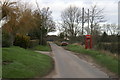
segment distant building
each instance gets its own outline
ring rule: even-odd
[[[54,35],[48,35],[47,37],[47,41],[57,41],[58,40],[58,36]]]

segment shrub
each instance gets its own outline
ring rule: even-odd
[[[9,33],[4,31],[2,31],[2,47],[10,47],[12,45],[11,41],[11,37]]]
[[[32,48],[38,45],[39,45],[39,40],[30,40],[29,48]]]
[[[105,31],[101,37],[100,41],[103,42],[108,42],[109,40],[109,38],[106,32]]]
[[[27,48],[29,47],[30,39],[30,37],[25,35],[17,34],[15,38],[14,44],[15,46],[19,46],[26,49]]]
[[[118,53],[119,48],[118,50],[118,44],[120,44],[120,43],[99,43],[96,47],[97,49],[109,51],[113,53]]]

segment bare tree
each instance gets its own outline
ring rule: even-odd
[[[106,21],[104,16],[103,11],[105,9],[98,9],[97,5],[93,5],[95,6],[92,6],[89,12],[89,17],[90,25],[91,35],[93,35],[93,32],[95,28],[95,25],[96,27],[99,23],[104,22]],[[87,12],[87,14],[88,14],[88,13]]]
[[[77,7],[73,6],[75,7],[71,6],[69,7],[63,11],[61,15],[62,21],[62,29],[63,27],[66,33],[67,31],[67,36],[68,34],[71,38],[75,37],[80,33],[81,29],[80,22],[81,24],[81,10]]]
[[[118,34],[118,26],[115,24],[104,24],[102,27],[102,31],[106,32],[108,35],[114,35]]]
[[[29,32],[29,34],[31,37],[39,39],[39,44],[44,45],[45,39],[47,35],[47,33],[54,31],[55,31],[55,23],[52,18],[51,13],[53,13],[49,10],[49,6],[48,8],[44,8],[40,9],[38,4],[36,1],[38,8],[38,9],[34,11],[34,15],[33,13],[35,19],[36,25],[36,27],[32,30],[34,31]]]
[[[44,25],[42,25],[47,31],[47,33],[54,31],[55,31],[55,23],[52,18],[52,10],[51,12],[49,7],[46,8],[44,8],[41,10],[42,20],[43,18],[43,23],[42,24]]]

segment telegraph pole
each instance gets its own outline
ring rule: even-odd
[[[42,28],[44,24],[43,23],[42,21],[41,29],[40,42],[41,46],[42,44],[42,39],[43,41],[42,32]],[[39,13],[41,13],[37,0],[36,1],[36,3]],[[42,20],[44,20],[44,16],[42,14],[40,18]]]
[[[42,29],[44,28],[42,28],[44,24],[43,23],[42,21],[41,31],[41,44],[40,42],[41,46],[43,42],[42,41],[43,40],[42,33]],[[43,14],[41,17],[41,20],[45,20],[43,18]]]
[[[83,41],[81,41],[83,46],[84,42],[84,34],[83,36],[84,30],[84,6],[82,9],[82,34],[81,38],[82,36],[81,40]]]
[[[90,18],[89,13],[89,8],[88,11],[88,31],[89,29],[89,16]],[[89,34],[88,32],[87,34]]]
[[[84,29],[84,6],[82,9],[82,36],[84,32],[83,33]]]

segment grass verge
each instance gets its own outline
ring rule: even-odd
[[[120,72],[118,70],[118,65],[120,65],[119,61],[120,62],[119,60],[105,54],[106,53],[101,53],[100,51],[92,50],[87,49],[87,50],[82,47],[78,45],[69,45],[65,47],[67,48],[66,49],[71,51],[83,54],[85,54],[89,55],[95,59],[98,63],[104,67],[105,67],[112,72],[117,73],[115,74],[120,75]]]
[[[34,50],[43,51],[51,51],[51,49],[49,45],[39,45],[33,48]]]
[[[3,50],[2,54],[3,58],[2,56],[3,63],[2,68],[3,73],[2,71],[2,77],[5,78],[27,78],[42,77],[48,74],[53,68],[53,59],[50,57],[46,55],[42,54],[40,54],[36,52],[29,50],[24,49],[19,47],[12,47],[8,48],[4,48],[1,50]]]

